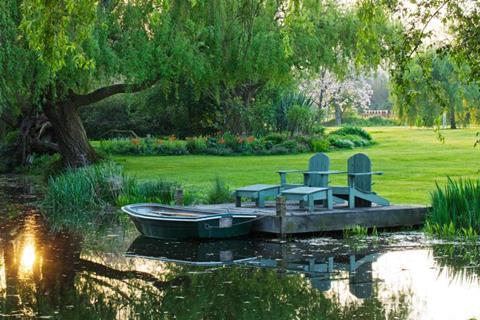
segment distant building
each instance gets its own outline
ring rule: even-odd
[[[360,115],[365,118],[374,117],[391,118],[392,116],[393,115],[391,110],[385,110],[387,109],[381,110],[379,110],[367,109]]]

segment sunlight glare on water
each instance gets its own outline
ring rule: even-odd
[[[30,238],[24,245],[22,251],[20,262],[20,272],[23,273],[30,273],[33,271],[33,267],[35,260],[35,249],[33,241]]]
[[[25,221],[25,228],[23,234],[22,244],[19,249],[19,273],[20,277],[27,277],[33,273],[34,265],[36,261],[36,252],[34,228],[36,223],[33,216]]]

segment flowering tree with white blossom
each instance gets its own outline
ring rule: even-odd
[[[373,91],[367,80],[363,77],[352,74],[350,74],[343,78],[340,78],[333,73],[327,70],[323,70],[318,76],[301,84],[300,88],[303,92],[311,97],[320,110],[324,110],[327,114],[332,113],[335,115],[336,125],[341,125],[343,116],[350,111],[361,113],[369,108]]]

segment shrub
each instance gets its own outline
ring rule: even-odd
[[[359,136],[366,140],[371,141],[372,139],[371,135],[366,131],[363,128],[350,126],[346,126],[332,132],[330,133],[333,135],[354,135]]]
[[[310,106],[294,105],[287,111],[286,117],[287,121],[287,127],[291,134],[298,133],[305,133],[309,131],[311,127],[311,125],[313,118],[313,114],[312,110]]]
[[[186,147],[189,153],[194,154],[201,154],[206,152],[207,150],[207,142],[206,138],[202,137],[196,137],[192,138],[188,138],[186,143]]]
[[[285,147],[281,145],[276,145],[271,148],[269,153],[272,154],[277,154],[279,155],[284,154],[288,154],[289,152],[289,150]]]
[[[275,122],[277,131],[286,131],[291,126],[294,115],[298,111],[295,111],[289,115],[290,110],[295,107],[298,108],[302,108],[305,110],[309,109],[311,110],[314,104],[313,100],[304,94],[302,93],[291,93],[281,97],[275,107]],[[310,117],[314,116],[312,113]],[[300,113],[304,113],[301,110]]]
[[[225,203],[233,201],[233,197],[230,190],[228,185],[219,177],[216,177],[214,181],[210,190],[208,190],[207,195],[207,203],[212,204]]]
[[[188,154],[187,144],[185,141],[177,140],[166,140],[162,143],[157,145],[157,154],[174,155],[181,155]]]
[[[266,150],[266,146],[264,141],[259,139],[257,139],[248,144],[252,153],[257,154],[262,152]]]
[[[288,139],[287,135],[284,133],[271,133],[267,135],[262,139],[267,143],[270,142],[271,144],[271,146],[283,143],[285,141]]]
[[[297,151],[297,142],[294,140],[288,140],[278,145],[278,147],[282,147],[286,149],[288,152],[289,153],[296,153]]]
[[[326,130],[324,126],[320,125],[316,125],[312,126],[312,133],[319,136],[324,136],[325,134],[325,130]]]
[[[313,152],[327,152],[330,148],[330,144],[328,140],[327,139],[324,139],[320,140],[312,140],[311,144],[311,148]]]
[[[342,135],[341,137],[346,140],[347,140],[351,141],[354,145],[354,147],[361,147],[370,145],[371,143],[370,141],[363,138],[359,136],[355,135]]]
[[[120,138],[115,139],[105,140],[100,141],[99,149],[104,152],[108,154],[130,155],[131,154],[140,154],[140,149],[138,145],[132,139]]]
[[[344,125],[364,127],[388,126],[394,126],[401,125],[401,122],[395,119],[385,118],[376,116],[368,118],[352,117],[346,117],[341,120]],[[330,126],[336,126],[335,118],[324,123],[325,125]]]
[[[431,226],[431,230],[438,230],[434,233],[453,233],[452,228],[457,232],[465,230],[473,229],[476,233],[480,233],[480,179],[465,179],[453,180],[448,178],[447,184],[443,187],[436,185],[436,190],[431,194],[432,208],[427,220],[428,224]]]
[[[353,149],[355,146],[353,142],[347,139],[343,136],[335,135],[329,135],[328,139],[328,143],[332,146],[336,148],[347,149]]]
[[[59,154],[47,155],[39,155],[33,154],[31,163],[26,169],[29,173],[34,174],[41,175],[46,178],[47,178],[61,171],[61,158]]]

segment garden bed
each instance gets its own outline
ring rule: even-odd
[[[197,154],[226,155],[274,155],[329,151],[333,149],[352,149],[358,147],[368,146],[375,143],[369,133],[359,127],[344,127],[328,134],[321,132],[309,136],[301,135],[294,136],[283,133],[274,133],[261,137],[238,135],[226,133],[209,136],[191,137],[184,139],[178,139],[174,136],[156,138],[152,137],[140,138],[118,138],[92,142],[96,149],[103,153],[117,155],[174,155]]]

